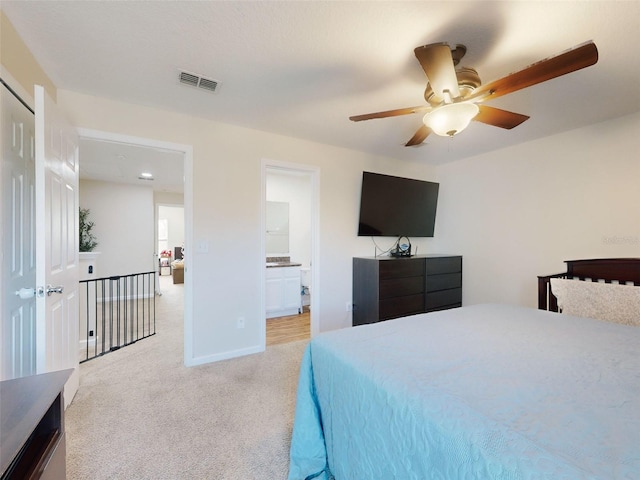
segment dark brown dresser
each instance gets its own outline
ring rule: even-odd
[[[353,313],[352,322],[354,326],[382,321],[409,315],[457,307],[462,305],[462,257],[449,255],[421,255],[406,258],[386,257],[353,257]]]
[[[2,480],[19,479],[64,480],[66,476],[66,457],[64,423],[64,402],[63,395],[64,385],[74,369],[60,371],[8,380],[0,382],[0,469]]]

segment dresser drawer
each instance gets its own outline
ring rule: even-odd
[[[427,311],[446,306],[455,306],[461,304],[462,292],[462,288],[455,288],[453,289],[443,290],[430,293],[427,293],[426,298],[426,309]]]
[[[424,275],[424,259],[395,259],[393,260],[384,260],[379,262],[379,280],[390,278],[405,277],[420,276]]]
[[[380,280],[379,289],[379,298],[382,299],[394,297],[411,295],[423,293],[424,291],[424,277],[420,276],[414,277],[396,278]]]
[[[413,295],[398,297],[382,300],[379,303],[379,316],[380,320],[384,320],[424,312],[424,294],[419,294],[417,295]]]
[[[462,272],[462,256],[454,256],[452,257],[428,258],[426,265],[426,274],[431,275],[449,273]]]
[[[427,292],[433,292],[441,290],[456,288],[461,288],[462,284],[462,273],[447,273],[449,274],[430,275],[426,277],[426,286]]]
[[[461,306],[462,292],[462,255],[422,255],[405,258],[379,257],[354,257],[353,262],[353,304],[352,325],[362,325],[432,311]]]

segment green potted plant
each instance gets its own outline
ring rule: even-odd
[[[79,252],[92,252],[98,245],[97,239],[92,232],[95,223],[89,219],[90,209],[84,209],[80,207],[79,212]]]

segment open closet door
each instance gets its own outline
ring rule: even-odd
[[[36,308],[35,289],[36,285],[34,200],[35,188],[34,116],[32,111],[6,83],[2,82],[0,102],[1,108],[1,131],[0,142],[2,146],[0,199],[2,228],[0,235],[1,272],[0,319],[0,381],[36,374]]]
[[[78,246],[79,235],[78,180],[79,173],[78,158],[78,138],[75,129],[71,127],[45,92],[43,87],[35,86],[36,180],[36,194],[35,198],[37,230],[36,247],[36,282],[40,289],[36,302],[37,320],[37,349],[36,360],[38,373],[74,368],[74,372],[65,386],[65,407],[70,403],[77,390],[79,381],[79,357]]]

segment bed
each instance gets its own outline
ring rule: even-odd
[[[567,271],[551,275],[538,276],[538,309],[559,312],[558,300],[551,290],[551,281],[558,278],[612,284],[631,284],[635,286],[640,286],[640,258],[612,258],[608,259],[586,259],[565,261]]]
[[[476,305],[413,316],[316,335],[307,346],[301,366],[290,455],[289,479],[404,479],[640,479],[640,327],[509,305]]]

